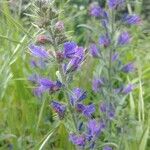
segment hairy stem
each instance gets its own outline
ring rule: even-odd
[[[74,112],[74,110],[72,108],[70,103],[68,99],[69,99],[67,91],[68,91],[68,84],[66,80],[66,76],[64,75],[62,67],[60,63],[59,62],[57,63],[58,69],[58,70],[60,74],[62,81],[62,82],[64,85],[64,94],[65,98],[67,101],[69,110],[74,124],[76,131],[77,129],[77,123],[76,118]],[[50,32],[53,42],[53,44],[52,45],[55,51],[55,56],[56,54],[56,50],[57,52],[58,48],[55,38],[55,35],[53,33],[51,29],[50,28]]]

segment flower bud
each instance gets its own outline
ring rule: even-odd
[[[64,58],[64,54],[61,52],[56,52],[56,58],[58,62],[59,63],[63,62]]]
[[[58,21],[55,25],[55,29],[59,31],[63,31],[64,29],[64,25],[63,21]]]
[[[44,44],[49,41],[48,37],[45,35],[38,35],[36,41],[38,42],[36,43]]]

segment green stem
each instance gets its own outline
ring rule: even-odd
[[[77,129],[77,123],[76,118],[74,112],[74,110],[72,108],[70,103],[68,99],[69,99],[68,96],[67,89],[68,91],[68,84],[66,80],[66,77],[63,72],[61,64],[58,62],[57,66],[58,64],[58,70],[61,76],[62,82],[65,86],[64,88],[64,92],[65,98],[67,101],[69,107],[68,107],[73,121],[76,131]],[[57,44],[55,40],[55,35],[53,33],[51,29],[50,28],[50,32],[53,42],[53,47],[55,51],[55,53],[58,49]]]
[[[37,124],[36,129],[37,132],[42,118],[45,105],[46,101],[46,98],[44,98],[43,102],[42,100],[42,105],[40,111]]]
[[[112,76],[112,55],[113,49],[114,47],[113,42],[111,42],[111,46],[109,50],[109,58],[108,73],[108,77],[109,85],[108,83],[109,88],[108,86],[109,92],[109,98],[108,103],[110,104],[108,104],[111,108],[112,94],[113,87]],[[114,23],[115,19],[114,16],[115,18],[114,13],[115,12],[111,11],[111,36],[110,34],[112,41],[113,39],[115,31],[114,28]],[[110,136],[112,131],[111,130],[111,121],[109,121],[110,134]]]

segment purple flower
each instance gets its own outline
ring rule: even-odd
[[[104,81],[100,78],[94,78],[92,82],[92,86],[93,90],[95,93],[99,92],[99,91],[104,83]]]
[[[28,80],[33,83],[37,83],[40,77],[38,76],[40,75],[35,74],[31,74],[33,75],[29,76]]]
[[[33,55],[40,58],[48,58],[49,56],[48,52],[46,51],[44,47],[34,45],[30,45],[29,50],[30,48],[30,51],[32,54]]]
[[[65,72],[67,73],[70,72],[75,71],[80,67],[82,62],[84,58],[84,51],[83,47],[78,47],[77,46],[76,51],[73,56],[73,57],[66,66],[65,68]]]
[[[128,32],[122,32],[119,37],[118,39],[118,43],[119,45],[123,45],[128,44],[131,40],[131,38]]]
[[[100,36],[99,40],[99,44],[105,47],[108,47],[110,44],[110,40],[108,36],[107,35],[104,35]]]
[[[78,62],[79,63],[83,61],[84,55],[84,48],[82,47],[77,47],[76,50],[76,52],[73,58],[74,60],[75,58]]]
[[[61,85],[59,81],[54,82],[47,79],[47,82],[45,78],[44,81],[42,78],[43,81],[41,83],[38,81],[39,86],[34,89],[34,94],[39,97],[41,97],[43,93],[48,92],[55,92],[59,90],[62,86],[62,83]]]
[[[45,91],[44,87],[41,86],[36,88],[33,90],[34,95],[40,98]]]
[[[42,86],[49,88],[51,88],[55,83],[52,81],[46,78],[40,78],[38,81],[38,83]]]
[[[109,146],[106,146],[102,149],[105,150],[111,150],[113,149]]]
[[[36,67],[40,68],[41,69],[45,69],[46,67],[46,62],[42,59],[40,59],[36,61],[35,60],[31,60],[31,62],[30,63],[33,68]]]
[[[89,10],[89,14],[92,16],[97,17],[101,16],[102,12],[102,8],[97,4],[99,3],[92,3],[90,6]]]
[[[53,101],[52,100],[51,105],[54,110],[58,115],[61,120],[64,116],[66,110],[66,106],[64,104],[60,103],[57,101]]]
[[[87,125],[87,128],[89,140],[90,140],[95,137],[98,137],[101,131],[101,126],[100,122],[95,120],[96,119],[92,119],[91,121],[90,119]]]
[[[100,55],[99,49],[97,48],[96,44],[91,44],[89,47],[90,53],[94,58],[98,58]]]
[[[135,69],[135,67],[133,63],[127,63],[129,64],[124,65],[122,69],[123,72],[128,73],[133,72]]]
[[[39,77],[36,82],[37,82],[38,86],[38,87],[35,88],[34,93],[36,96],[41,97],[43,93],[48,91],[49,92],[55,92],[59,90],[62,86],[62,83],[59,81],[52,81],[46,78]]]
[[[59,90],[60,90],[60,88],[64,85],[59,81],[55,81],[54,84],[50,90],[50,92],[55,92]]]
[[[77,111],[83,113],[84,116],[87,117],[91,117],[92,115],[95,111],[95,105],[94,104],[86,105],[80,103],[79,102],[76,106]]]
[[[69,140],[75,145],[80,147],[84,147],[86,143],[86,141],[84,135],[82,135],[70,134],[69,136]]]
[[[91,117],[92,115],[95,111],[95,105],[94,104],[90,104],[90,105],[85,106],[83,111],[83,115],[87,117]]]
[[[79,68],[81,64],[80,63],[79,59],[75,58],[74,58],[70,60],[68,64],[66,64],[65,73],[67,73],[75,71]]]
[[[132,90],[133,92],[134,86],[133,84],[129,84],[123,88],[122,92],[125,94],[127,94],[131,92]]]
[[[118,3],[116,2],[119,0],[108,0],[108,5],[110,9],[115,9]]]
[[[125,1],[126,0],[108,0],[108,5],[110,9],[117,9],[115,8],[120,7],[124,5]]]
[[[87,97],[86,91],[82,90],[84,89],[78,88],[74,88],[71,92],[69,98],[70,96],[70,101],[71,105],[75,106],[74,105],[78,102],[81,102],[83,100]]]
[[[39,77],[39,76],[35,74],[29,77],[29,79],[30,81],[38,85],[34,90],[35,91],[33,91],[36,96],[41,97],[43,93],[48,91],[53,90],[51,89],[55,86],[55,82],[52,81],[46,78]]]
[[[78,103],[77,102],[76,109],[78,112],[83,112],[83,110],[84,110],[86,106],[84,104]]]
[[[126,15],[123,19],[124,22],[130,25],[139,25],[141,23],[141,19],[138,15],[134,14],[132,15]]]
[[[77,51],[76,47],[77,49],[77,44],[75,42],[71,41],[64,43],[64,57],[67,58],[73,58]]]
[[[119,55],[116,51],[112,56],[112,60],[113,62],[117,60],[119,57]]]
[[[49,80],[50,79],[44,78],[38,78],[37,83],[38,83],[38,87],[36,89],[35,87],[34,93],[36,96],[41,97],[44,92],[50,91],[55,84],[54,82]]]
[[[105,22],[108,26],[109,18],[109,13],[108,12],[104,10],[103,13],[103,20],[107,21]],[[105,28],[106,27],[103,23],[102,21],[102,26],[103,24]]]

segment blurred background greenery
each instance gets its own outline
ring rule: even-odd
[[[38,100],[33,96],[31,86],[26,78],[33,72],[29,65],[30,58],[27,52],[29,43],[34,40],[38,32],[32,24],[30,14],[32,13],[31,6],[33,1],[27,0],[0,0],[0,150],[12,149],[16,150],[39,149],[42,143],[48,140],[48,142],[44,144],[44,149],[65,150],[70,150],[75,148],[68,141],[67,133],[64,125],[58,126],[48,104],[49,100],[46,101],[46,105],[43,105],[43,102]],[[149,134],[150,120],[150,64],[150,20],[150,1],[146,0],[128,0],[127,12],[130,6],[132,11],[141,15],[143,19],[143,25],[140,27],[134,27],[130,29],[133,36],[133,40],[128,52],[127,56],[125,59],[126,62],[133,58],[136,62],[137,70],[135,74],[128,76],[126,79],[138,84],[138,88],[129,96],[127,110],[133,114],[136,121],[137,128],[135,129],[132,123],[130,137],[125,141],[126,145],[126,150],[150,150],[150,138]],[[89,26],[93,23],[97,24],[89,17],[87,12],[89,4],[95,0],[70,0],[60,18],[64,20],[66,30],[71,37],[82,45],[88,46],[88,43],[91,36],[91,30],[84,29],[83,23]],[[82,73],[77,74],[73,84],[84,88],[89,91],[89,95],[92,95],[91,90],[91,80],[93,73],[88,69],[89,67],[94,68],[96,62],[88,58],[82,69]],[[57,0],[57,4],[61,8],[67,0]],[[101,5],[105,6],[105,0],[97,0]],[[42,106],[45,108],[41,117],[40,112]],[[93,33],[93,37],[96,37],[97,30]],[[137,138],[133,140],[132,134]],[[37,131],[37,123],[39,127]],[[88,81],[86,82],[80,82],[82,81]],[[37,121],[41,118],[39,122]]]

